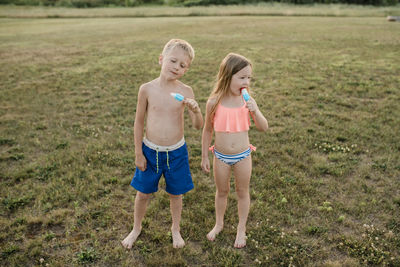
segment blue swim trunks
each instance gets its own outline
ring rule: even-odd
[[[143,153],[147,161],[147,169],[143,172],[137,167],[133,178],[131,184],[135,189],[143,193],[153,193],[158,191],[158,186],[161,175],[164,175],[166,183],[166,191],[171,194],[176,195],[184,194],[194,188],[194,187],[189,167],[188,153],[186,144],[183,139],[171,149],[154,145],[149,141],[145,139],[142,145]],[[179,147],[175,149],[174,147]]]

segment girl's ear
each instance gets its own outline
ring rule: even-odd
[[[163,56],[161,53],[159,56],[159,65],[162,65]]]

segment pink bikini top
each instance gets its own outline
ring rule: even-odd
[[[223,105],[219,104],[216,110],[214,117],[214,131],[219,132],[227,132],[234,133],[236,132],[249,131],[250,121],[249,111],[244,102],[243,106],[236,108],[232,108],[224,107]]]

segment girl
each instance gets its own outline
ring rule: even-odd
[[[215,201],[216,221],[214,228],[207,234],[207,238],[211,241],[215,240],[216,236],[223,228],[224,213],[225,213],[230,185],[231,169],[235,178],[236,191],[238,200],[238,212],[239,220],[236,238],[234,245],[235,248],[243,248],[246,244],[246,223],[249,211],[250,205],[249,185],[252,167],[251,152],[256,149],[250,144],[248,134],[251,116],[258,130],[262,131],[266,131],[268,127],[268,122],[259,109],[254,99],[250,98],[246,103],[240,93],[243,88],[249,89],[252,72],[252,65],[250,61],[241,55],[230,53],[225,57],[220,66],[216,84],[207,102],[206,109],[206,114],[202,137],[202,168],[207,174],[210,170],[210,163],[207,151],[211,150],[214,154],[213,166],[216,189]],[[215,133],[215,145],[209,148],[212,140],[212,136],[213,130]]]

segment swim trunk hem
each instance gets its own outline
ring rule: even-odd
[[[188,189],[184,189],[183,188],[182,193],[178,193],[174,192],[175,193],[165,190],[165,191],[170,194],[175,195],[181,195],[186,193],[194,189],[194,186],[191,186],[193,187],[189,187]]]
[[[156,191],[145,192],[147,191],[142,188],[144,187],[141,187],[136,184],[135,185],[131,184],[132,187],[136,190],[142,193],[146,194],[150,194],[158,192],[158,187]]]

